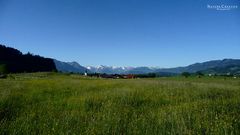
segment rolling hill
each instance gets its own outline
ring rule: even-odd
[[[210,68],[208,69],[200,71],[205,74],[210,74],[225,75],[240,75],[240,66],[238,65],[229,65],[231,66],[221,67]]]

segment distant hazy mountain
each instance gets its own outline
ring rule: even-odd
[[[97,67],[91,66],[85,67],[88,69],[92,72],[100,73],[115,74],[140,74],[153,73],[159,68],[151,67],[120,67],[110,66],[106,66],[100,65],[102,66],[95,66]]]
[[[126,73],[133,74],[141,74],[152,73],[156,72],[157,68],[149,67],[135,67],[137,68],[133,68],[127,71],[126,72]]]
[[[11,73],[20,72],[28,72],[51,71],[55,71],[56,69],[59,71],[65,72],[84,73],[85,71],[94,73],[121,74],[137,74],[156,73],[160,75],[173,75],[178,74],[184,72],[189,72],[193,73],[199,71],[206,73],[226,74],[227,73],[236,74],[240,74],[240,59],[232,59],[214,60],[201,63],[197,63],[187,66],[183,67],[169,68],[147,67],[125,67],[105,66],[101,65],[96,67],[92,66],[84,67],[76,62],[62,62],[60,61],[42,57],[37,55],[33,55],[29,53],[25,54],[16,49],[2,45],[0,45],[0,64],[1,70],[4,70],[4,72],[13,72]]]
[[[184,72],[189,72],[193,73],[199,71],[205,70],[213,68],[220,68],[230,66],[240,66],[240,60],[238,59],[225,59],[221,60],[217,60],[209,61],[201,63],[196,63],[188,66],[182,67],[170,68],[166,68],[148,67],[121,67],[103,66],[99,66],[95,67],[91,66],[85,67],[88,69],[92,72],[102,73],[113,74],[142,74],[149,73],[170,74],[168,75],[178,74]]]
[[[222,60],[217,60],[209,61],[201,63],[196,63],[185,67],[169,68],[163,69],[159,69],[156,71],[163,72],[179,73],[186,72],[191,72],[191,73],[203,70],[206,70],[211,68],[215,68],[219,67],[220,68],[228,66],[240,66],[240,60],[238,59],[224,59]]]
[[[56,60],[54,60],[54,62],[58,71],[67,72],[82,73],[83,73],[87,70],[88,72],[87,68],[86,68],[82,66],[76,62],[63,62]]]
[[[110,66],[106,66],[100,65],[102,66],[95,66],[97,67],[91,66],[90,66],[85,67],[89,70],[94,73],[97,72],[95,73],[100,73],[115,74],[124,74],[128,71],[134,68],[132,67],[120,67]]]

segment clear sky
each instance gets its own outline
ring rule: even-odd
[[[168,67],[183,66],[197,62],[201,62],[209,60],[228,58],[240,58],[240,0],[0,0],[0,44],[4,44],[8,46],[16,48],[25,53],[29,51],[34,54],[38,54],[42,56],[54,58],[63,61],[76,61],[85,66],[88,65],[136,66],[151,66]],[[222,11],[207,8],[207,5],[223,5],[221,4],[237,6],[237,8],[226,11]]]

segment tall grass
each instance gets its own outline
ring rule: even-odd
[[[240,134],[240,80],[236,79],[210,78],[180,78],[138,79],[102,79],[82,77],[77,75],[69,75],[50,73],[35,73],[33,74],[17,74],[7,79],[0,80],[0,134],[147,134],[145,135],[155,134]]]

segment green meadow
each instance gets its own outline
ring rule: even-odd
[[[70,74],[48,73],[27,73],[25,74],[17,74],[9,75],[7,79],[0,79],[0,134],[61,134],[100,134],[104,135],[109,134],[119,134],[123,135],[132,134],[148,135],[171,134],[213,134],[218,135],[233,134],[240,135],[240,79],[227,78],[191,77],[187,78],[181,77],[155,78],[149,79],[105,79],[85,77],[78,75]]]

